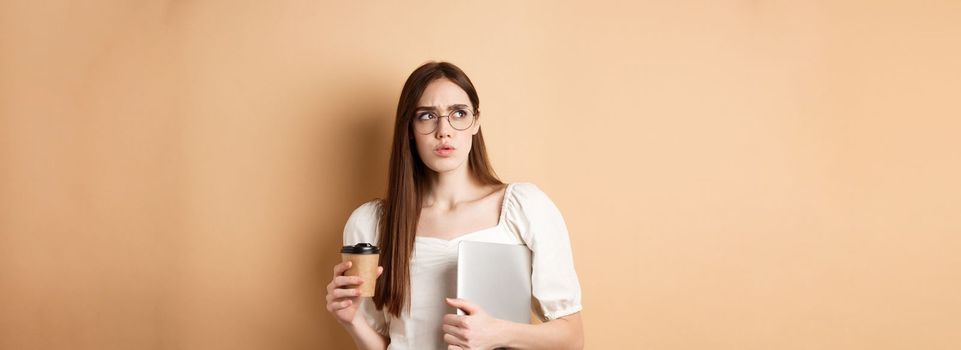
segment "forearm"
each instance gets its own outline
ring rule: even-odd
[[[352,323],[342,325],[352,337],[358,350],[384,350],[387,348],[388,342],[386,338],[377,332],[369,325],[367,323],[364,317],[356,315]]]
[[[582,349],[584,345],[583,332],[579,313],[534,325],[509,322],[505,328],[506,342],[505,346],[511,349]]]

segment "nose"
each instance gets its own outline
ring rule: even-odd
[[[449,116],[445,116],[437,118],[437,123],[435,131],[435,137],[438,138],[451,137],[454,130],[449,120]]]

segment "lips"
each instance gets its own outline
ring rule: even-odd
[[[453,153],[456,148],[452,146],[449,144],[442,144],[440,145],[434,149],[435,154],[442,157],[448,157]]]

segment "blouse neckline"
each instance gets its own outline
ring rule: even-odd
[[[446,239],[435,237],[415,236],[415,240],[432,240],[450,244],[458,241],[466,237],[486,232],[500,227],[507,223],[505,219],[506,213],[507,201],[512,192],[513,187],[515,183],[508,183],[502,201],[498,221],[496,225],[460,235],[450,239]]]

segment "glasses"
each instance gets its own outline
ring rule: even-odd
[[[433,111],[425,111],[417,112],[412,122],[415,131],[421,134],[429,134],[434,132],[438,127],[440,118],[447,117],[449,124],[455,129],[461,131],[466,130],[472,126],[475,120],[473,112],[468,109],[460,108],[451,111],[447,116],[441,116]]]

